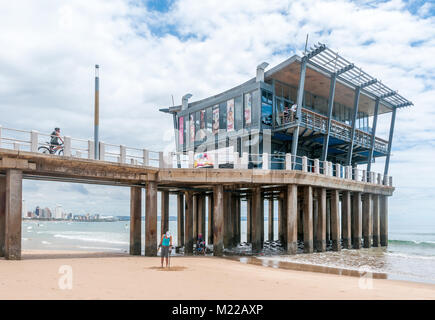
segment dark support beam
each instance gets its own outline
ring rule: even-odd
[[[142,195],[142,187],[131,187],[130,190],[130,244],[129,251],[130,255],[141,255],[141,223]]]
[[[247,243],[252,243],[252,198],[253,197],[249,196],[247,198],[247,205],[246,203],[247,210],[246,215],[247,213]]]
[[[380,198],[380,242],[381,246],[388,246],[388,196],[379,196]]]
[[[145,256],[157,256],[157,185],[155,181],[150,181],[147,185],[146,192],[145,215]]]
[[[376,133],[378,115],[379,109],[380,100],[378,97],[375,102],[374,116],[373,121],[372,132],[371,137],[370,148],[367,166],[367,172],[369,173],[371,170],[371,166],[373,159],[374,150]]]
[[[167,191],[161,191],[161,232],[160,234],[162,235],[169,230],[169,192]]]
[[[363,195],[362,201],[362,226],[363,244],[364,248],[369,248],[371,247],[372,237],[372,207],[371,194],[367,193]]]
[[[373,232],[372,230],[373,236],[373,247],[379,247],[380,245],[380,196],[374,193],[373,198]]]
[[[240,242],[241,244],[241,201],[240,197],[237,196],[236,199],[236,205],[235,224],[235,234],[234,245],[237,246]]]
[[[262,192],[261,197],[261,242],[263,247],[264,239],[264,206],[265,199],[264,195],[264,192]]]
[[[184,245],[184,197],[183,193],[179,193],[178,195],[177,193],[177,243],[179,247],[185,246]]]
[[[288,185],[286,192],[286,205],[287,227],[287,252],[290,254],[296,254],[297,250],[297,225],[298,205],[297,207],[298,196],[297,198],[298,190],[297,185]]]
[[[293,136],[292,143],[291,153],[293,157],[297,156],[298,143],[299,135],[299,130],[301,121],[302,107],[304,92],[304,85],[305,81],[306,69],[308,58],[304,57],[301,62],[301,67],[299,85],[298,90],[297,101],[296,120],[297,124],[293,132]],[[294,170],[295,162],[295,161],[292,161],[292,167]]]
[[[389,136],[388,147],[387,155],[385,163],[384,176],[388,176],[390,158],[392,145],[393,136],[395,123],[396,113],[396,108],[393,108],[391,120]]]
[[[269,214],[268,215],[268,237],[269,241],[272,241],[274,238],[274,199],[272,198],[268,200],[268,210]]]
[[[252,240],[252,252],[258,252],[262,250],[263,244],[261,240],[261,230],[262,232],[261,223],[261,199],[262,201],[261,191],[260,187],[255,187],[252,191],[252,228],[251,232]]]
[[[6,176],[0,176],[0,257],[4,257],[5,251],[5,240],[6,234],[5,236],[6,228]]]
[[[279,221],[278,226],[278,238],[285,249],[287,242],[287,226],[288,226],[286,210],[287,204],[286,199],[287,201],[287,195],[285,191],[281,191],[279,195],[278,202],[278,212],[279,218],[278,216]]]
[[[362,216],[362,212],[361,193],[359,192],[354,192],[352,196],[352,245],[354,249],[360,249],[361,247],[362,229],[361,224]]]
[[[351,248],[351,199],[350,192],[348,191],[343,191],[342,193],[341,220],[342,232],[343,246],[346,250]]]
[[[354,102],[354,107],[353,111],[354,111],[352,119],[352,126],[350,139],[348,152],[347,155],[347,159],[346,164],[348,165],[352,165],[352,155],[354,143],[355,134],[356,124],[358,113],[358,108],[360,93],[361,88],[357,87],[355,91]]]
[[[213,242],[213,256],[222,256],[223,254],[224,242],[223,244],[224,236],[223,238],[224,226],[224,190],[223,185],[215,185],[213,192],[214,205],[213,214],[213,233],[214,237]]]
[[[340,232],[339,209],[339,191],[337,190],[331,190],[330,214],[331,233],[332,247],[333,251],[340,251],[341,249]]]
[[[193,254],[193,245],[194,241],[193,234],[193,209],[194,211],[193,204],[193,192],[191,191],[186,191],[185,194],[185,249],[184,251],[186,255],[190,255]]]
[[[198,238],[198,198],[197,194],[194,194],[192,200],[193,198],[193,208],[192,221],[193,239],[193,243],[196,243],[196,241]]]
[[[336,76],[337,75],[333,74],[330,80],[329,100],[328,103],[328,118],[326,130],[326,135],[324,136],[321,160],[326,162],[328,151],[329,140],[330,132],[331,122],[333,110],[334,98],[335,94]]]
[[[13,169],[8,169],[6,172],[6,208],[5,231],[5,258],[9,260],[21,260],[21,246],[22,224],[22,171]]]
[[[328,243],[331,239],[331,200],[328,196],[326,199],[326,242]]]
[[[232,247],[233,229],[233,221],[232,217],[233,213],[232,202],[232,193],[230,192],[224,192],[224,221],[223,230],[224,234],[223,239],[224,248],[228,248]]]
[[[324,188],[317,189],[318,205],[318,212],[316,230],[316,241],[315,246],[317,251],[322,252],[326,251],[326,189]]]
[[[198,226],[198,237],[201,233],[202,236],[202,239],[205,239],[205,198],[203,194],[201,194],[197,196],[197,200]]]
[[[303,218],[304,240],[304,253],[313,253],[313,201],[312,186],[303,186],[304,198],[304,211]]]
[[[213,232],[213,209],[214,205],[213,204],[213,195],[211,194],[212,195],[208,195],[208,244],[213,244],[213,237],[214,239]]]

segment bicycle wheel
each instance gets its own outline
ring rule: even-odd
[[[38,152],[40,152],[44,154],[50,154],[50,149],[48,147],[42,146],[38,148]]]

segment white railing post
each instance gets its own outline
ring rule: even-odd
[[[379,172],[377,175],[377,184],[381,184],[381,175]]]
[[[314,159],[314,173],[319,174],[320,172],[320,163],[319,159]],[[327,168],[326,170],[325,161],[324,163],[324,172],[326,172]]]
[[[120,145],[120,153],[119,162],[122,163],[126,163],[126,146],[122,145]]]
[[[97,159],[95,160],[100,160],[104,161],[105,159],[105,147],[104,142],[100,141],[99,144],[99,159]]]
[[[367,182],[367,172],[368,171],[364,170],[362,172],[363,177],[362,175],[362,180],[363,182]]]
[[[262,169],[264,170],[268,170],[269,168],[269,154],[267,153],[263,153],[262,156]]]
[[[161,152],[158,152],[159,156],[159,168],[165,168],[165,163],[164,159],[163,152],[159,151]]]
[[[145,149],[143,149],[143,165],[145,166],[149,166],[149,151]]]
[[[72,145],[71,137],[67,136],[65,136],[64,139],[64,156],[70,157],[71,155],[71,143]]]
[[[244,169],[248,169],[249,155],[249,153],[247,152],[243,152],[242,155],[241,164],[241,168]]]
[[[217,151],[215,151],[214,154],[213,159],[214,157],[214,161],[213,165],[214,169],[218,169],[219,167],[219,156]]]
[[[190,168],[194,168],[194,152],[192,151],[188,151],[188,167]]]
[[[340,178],[342,177],[341,174],[341,165],[338,163],[335,164],[336,170],[336,177]]]
[[[80,151],[76,151],[76,156],[77,158],[81,158],[81,152]]]
[[[393,180],[392,176],[389,176],[389,186],[392,187],[393,185]]]
[[[237,152],[233,152],[233,168],[236,169],[240,169],[240,162],[239,153]]]
[[[165,158],[164,156],[165,162],[165,168],[173,168],[173,154],[171,152],[167,152]]]
[[[95,150],[94,141],[88,140],[88,159],[94,159],[95,154]]]
[[[346,166],[345,169],[345,175],[346,177],[344,178],[348,179],[352,179],[352,167],[350,166]]]
[[[285,158],[285,170],[292,170],[292,160],[291,153],[286,153]]]
[[[351,167],[351,171],[353,174],[352,179],[356,181],[358,181],[358,176],[359,170],[355,167],[356,168]]]
[[[38,132],[32,129],[30,137],[31,146],[30,151],[33,152],[38,152]]]
[[[14,148],[15,151],[19,151],[20,147],[19,143],[14,142],[16,143],[13,144]]]
[[[302,170],[303,172],[307,172],[308,170],[308,160],[306,156],[303,156],[302,159]]]

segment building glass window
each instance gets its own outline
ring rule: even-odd
[[[212,108],[210,107],[206,109],[206,116],[205,114],[206,120],[206,130],[209,134],[210,133],[212,132],[213,124],[213,117]]]
[[[235,130],[239,130],[243,128],[243,113],[242,102],[242,98],[241,96],[234,98],[235,102]]]
[[[225,102],[219,104],[219,129],[224,130],[228,129],[227,128],[227,103]]]
[[[262,90],[261,105],[261,121],[262,125],[268,126],[272,126],[272,93]]]

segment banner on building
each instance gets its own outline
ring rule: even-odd
[[[192,114],[194,113],[190,114],[190,142],[193,143],[195,139],[195,129],[194,114]]]
[[[219,108],[217,104],[213,109],[213,134],[217,134],[219,130]]]
[[[232,99],[227,101],[227,132],[235,131],[234,130],[234,99]]]
[[[248,126],[251,124],[251,119],[252,101],[252,94],[250,93],[246,93],[244,96],[244,111],[245,125]]]
[[[184,143],[184,117],[179,117],[179,127],[178,125],[179,131],[179,145],[183,145]]]

